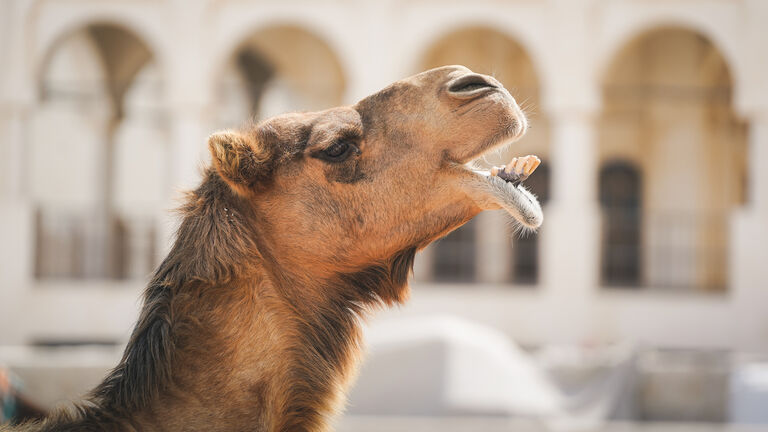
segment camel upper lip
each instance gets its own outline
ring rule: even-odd
[[[489,145],[487,144],[477,149],[473,153],[459,157],[447,157],[450,161],[458,165],[470,165],[484,156],[489,153],[509,146],[523,136],[526,131],[526,126],[518,120],[515,120],[510,123],[506,132],[499,135],[498,141]]]

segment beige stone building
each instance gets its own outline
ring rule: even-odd
[[[4,0],[0,10],[0,345],[35,344],[123,343],[130,332],[146,278],[166,250],[175,223],[171,210],[180,189],[194,185],[206,156],[204,139],[216,129],[290,110],[314,110],[354,101],[400,78],[433,66],[458,63],[499,78],[530,114],[532,130],[507,153],[488,157],[488,163],[500,164],[513,155],[535,153],[546,163],[528,183],[544,201],[545,223],[539,234],[518,233],[504,216],[488,212],[421,254],[417,262],[412,303],[383,317],[451,314],[492,326],[524,344],[633,342],[658,347],[768,351],[768,156],[768,3],[758,0],[569,0],[387,1],[101,0]]]

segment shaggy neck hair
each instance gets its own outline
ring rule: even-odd
[[[59,431],[146,430],[162,413],[162,409],[152,406],[185,390],[178,377],[188,365],[185,353],[194,352],[198,362],[205,362],[198,357],[208,355],[211,361],[234,354],[216,345],[196,346],[205,343],[199,335],[213,334],[220,331],[198,316],[200,310],[214,311],[209,300],[246,304],[254,311],[271,307],[256,300],[250,303],[242,298],[251,296],[253,281],[270,281],[292,324],[290,333],[296,336],[283,347],[272,347],[263,340],[263,349],[281,349],[291,367],[286,376],[280,377],[286,382],[277,388],[271,382],[254,384],[251,411],[266,411],[267,405],[279,406],[276,413],[257,412],[251,417],[264,428],[279,430],[314,430],[323,427],[328,410],[333,410],[333,401],[326,401],[338,394],[339,376],[345,382],[353,375],[360,341],[360,317],[372,306],[400,303],[407,298],[407,279],[412,270],[416,248],[408,248],[386,260],[351,273],[338,274],[330,280],[322,282],[322,293],[330,293],[318,304],[296,296],[301,290],[283,286],[292,280],[289,275],[275,273],[280,268],[270,255],[268,245],[262,244],[252,206],[232,191],[213,169],[209,169],[201,186],[190,194],[180,211],[183,218],[172,250],[155,272],[144,294],[144,305],[120,363],[90,395],[86,401],[68,410],[61,410],[44,422],[25,426],[20,430]],[[268,398],[280,398],[280,403],[276,405]]]

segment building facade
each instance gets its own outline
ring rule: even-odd
[[[514,155],[537,153],[545,162],[528,183],[544,203],[545,222],[538,234],[521,232],[502,215],[488,211],[422,253],[417,260],[411,303],[384,316],[454,314],[495,327],[527,344],[635,342],[651,346],[768,351],[768,170],[768,18],[768,4],[759,0],[613,0],[357,1],[125,0],[7,0],[0,7],[0,195],[0,344],[122,343],[134,323],[146,277],[168,249],[179,191],[194,186],[206,156],[205,137],[217,129],[291,110],[314,110],[353,102],[398,79],[434,66],[459,63],[499,78],[528,112],[533,129],[509,150],[487,157],[488,164],[500,164]]]

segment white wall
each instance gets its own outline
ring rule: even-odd
[[[101,282],[43,283],[32,278],[33,245],[32,212],[34,198],[52,189],[37,186],[29,178],[44,179],[32,161],[45,162],[48,155],[36,156],[35,124],[46,112],[37,95],[39,74],[54,45],[73,30],[100,20],[120,24],[145,42],[152,52],[166,88],[162,103],[169,134],[160,136],[120,131],[117,192],[125,211],[144,206],[160,220],[164,238],[168,238],[175,222],[165,210],[173,207],[174,189],[191,186],[197,180],[198,164],[205,159],[205,138],[215,121],[217,82],[229,56],[251,32],[277,22],[298,25],[317,35],[336,53],[347,82],[343,100],[348,103],[414,71],[431,42],[454,29],[480,23],[509,34],[530,53],[541,83],[542,104],[552,129],[549,150],[552,158],[553,200],[546,210],[546,235],[542,238],[543,278],[536,290],[522,292],[510,287],[444,287],[416,285],[413,299],[401,314],[453,313],[491,324],[524,342],[534,343],[630,340],[655,345],[768,350],[768,296],[764,282],[768,277],[768,173],[762,168],[768,164],[768,58],[765,54],[768,4],[760,1],[674,0],[661,2],[569,0],[502,2],[486,0],[467,2],[324,2],[274,1],[254,3],[206,0],[141,2],[60,0],[56,1],[9,0],[3,3],[0,33],[0,52],[5,53],[0,94],[0,154],[3,158],[0,203],[0,343],[23,343],[35,337],[95,334],[123,340],[136,316],[142,280],[118,284]],[[619,293],[603,291],[597,283],[599,222],[594,189],[598,152],[595,119],[600,110],[599,87],[604,69],[623,44],[644,30],[665,24],[685,25],[706,35],[721,51],[733,73],[736,110],[749,123],[750,203],[735,216],[729,254],[733,276],[727,294],[712,296],[692,294],[671,295],[654,291]],[[149,176],[132,182],[127,173],[143,158]],[[56,162],[49,159],[43,170],[46,174]],[[86,136],[77,145],[93,145]],[[142,144],[132,147],[126,143],[139,140]],[[88,176],[87,167],[75,176]],[[167,183],[155,190],[155,181]],[[154,173],[164,171],[162,181]]]

